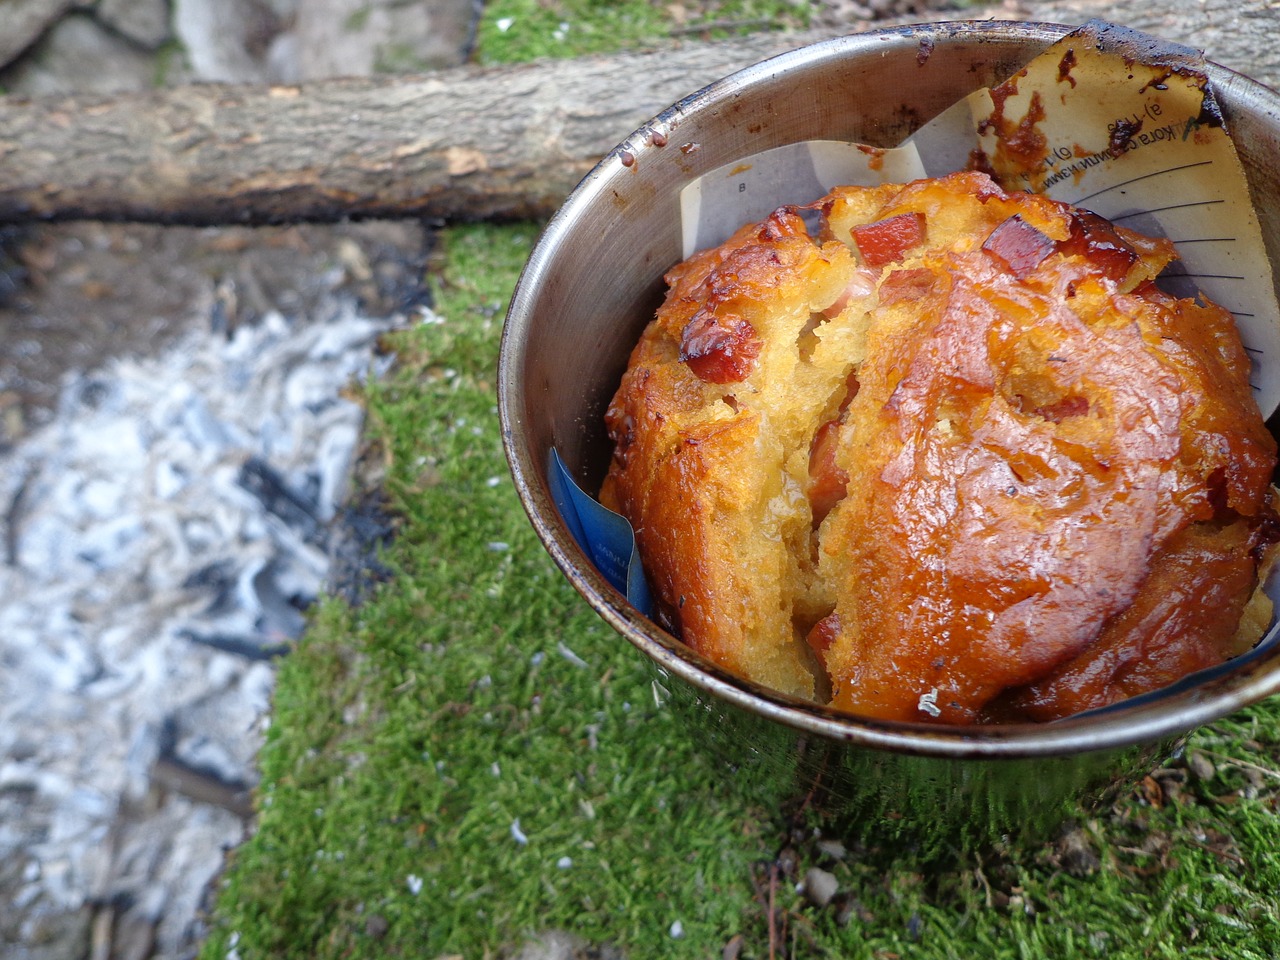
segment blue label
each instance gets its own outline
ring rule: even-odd
[[[580,488],[556,451],[551,449],[548,475],[550,492],[563,520],[581,549],[590,557],[598,570],[644,616],[652,616],[652,604],[631,525],[624,517],[605,508]]]

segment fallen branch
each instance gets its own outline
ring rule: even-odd
[[[0,98],[0,221],[93,219],[192,224],[270,223],[303,220],[333,221],[348,217],[422,217],[448,220],[545,217],[613,145],[668,105],[714,79],[802,41],[794,36],[768,35],[747,42],[692,44],[666,51],[545,62],[498,69],[462,68],[421,76],[323,81],[297,87],[194,85],[141,94]]]
[[[702,86],[753,62],[815,40],[819,35],[769,34],[713,43],[687,42],[664,50],[497,68],[461,68],[423,76],[325,81],[299,87],[187,86],[139,94],[0,98],[0,221],[95,219],[195,225],[339,220],[350,217],[415,217],[445,220],[536,218],[549,216],[583,175],[621,139],[666,107]],[[1264,14],[1265,0],[1231,4],[1218,0],[1194,5],[1158,0],[1131,11],[1107,0],[1038,3],[1036,17],[1075,25],[1094,15],[1119,19],[1169,38],[1204,44],[1213,57],[1273,84],[1280,72],[1268,32],[1243,25],[1253,6]],[[966,17],[1010,16],[1009,7],[965,9]]]

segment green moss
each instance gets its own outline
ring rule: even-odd
[[[736,934],[744,937],[744,958],[769,955],[770,917],[779,956],[808,957],[1265,957],[1280,949],[1280,819],[1276,819],[1280,709],[1267,703],[1199,732],[1188,747],[1216,765],[1210,778],[1145,784],[1099,816],[1078,813],[1083,841],[1098,863],[1074,876],[1060,846],[1046,841],[928,860],[901,842],[864,845],[814,799],[795,814],[802,790],[725,767],[703,755],[670,709],[656,707],[648,668],[572,593],[537,542],[506,478],[494,408],[496,346],[505,303],[536,234],[528,227],[451,229],[437,286],[441,322],[397,337],[398,370],[367,393],[371,432],[390,463],[387,486],[402,527],[384,560],[394,575],[361,609],[325,601],[296,652],[282,662],[269,741],[263,751],[259,832],[232,857],[204,958],[221,960],[233,944],[240,957],[486,956],[552,927],[623,948],[632,956],[715,957]],[[805,902],[796,885],[811,865],[830,869],[842,888],[836,906],[819,911]],[[815,842],[817,834],[844,838],[851,853],[833,861]]]
[[[607,52],[652,44],[675,35],[719,37],[754,30],[804,26],[816,4],[813,0],[721,0],[717,2],[668,3],[649,0],[494,0],[486,4],[477,37],[477,58],[484,63],[510,62]]]

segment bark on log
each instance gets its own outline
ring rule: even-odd
[[[419,217],[445,220],[542,217],[552,212],[582,176],[619,141],[665,107],[711,81],[759,60],[820,38],[811,34],[772,34],[716,43],[689,42],[659,51],[486,69],[464,68],[424,76],[328,81],[287,88],[190,86],[137,95],[87,95],[0,99],[0,221],[94,219],[206,225],[336,220],[351,217]],[[1178,0],[1153,0],[1141,6],[1106,0],[1063,0],[1035,5],[1035,19],[1075,25],[1097,15],[1206,49],[1211,58],[1274,86],[1280,76],[1280,55],[1274,43],[1280,16],[1269,0],[1212,0],[1190,5]],[[966,10],[966,17],[1026,18],[1028,11],[1002,6]]]

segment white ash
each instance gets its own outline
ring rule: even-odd
[[[512,838],[518,845],[523,846],[527,845],[529,841],[528,837],[523,831],[521,827],[519,818],[515,818],[510,827],[510,833]]]
[[[42,919],[102,903],[121,904],[155,923],[156,957],[180,957],[195,942],[199,904],[227,849],[242,839],[246,821],[228,797],[251,784],[274,675],[271,661],[303,627],[302,608],[319,593],[328,569],[324,528],[342,502],[361,427],[362,411],[339,392],[378,363],[375,339],[387,326],[339,305],[328,320],[294,324],[275,313],[228,336],[192,334],[160,357],[117,360],[66,383],[55,418],[0,458],[0,863],[10,865],[12,904],[24,919],[18,942],[35,942]],[[199,798],[156,775],[163,765],[223,789],[225,796]]]

